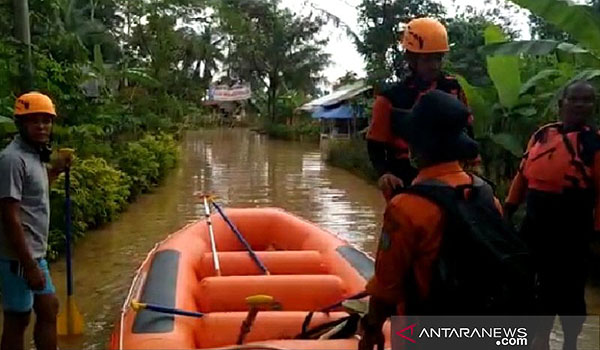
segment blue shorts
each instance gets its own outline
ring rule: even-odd
[[[23,274],[21,266],[18,262],[19,261],[0,259],[0,290],[2,294],[2,302],[4,311],[13,312],[28,312],[32,310],[34,295],[55,294],[55,289],[49,272],[47,260],[43,259],[36,259],[42,272],[45,276],[46,284],[44,290],[35,291],[31,290]]]

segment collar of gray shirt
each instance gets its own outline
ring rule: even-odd
[[[37,150],[31,145],[24,140],[23,139],[21,136],[22,135],[19,135],[15,136],[15,141],[20,148],[25,151],[31,153],[35,154],[39,154]]]

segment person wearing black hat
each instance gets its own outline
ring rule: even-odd
[[[367,290],[370,295],[369,312],[362,321],[362,331],[359,350],[371,350],[376,346],[382,350],[385,340],[382,328],[387,317],[395,315],[407,315],[412,308],[410,295],[416,291],[420,299],[426,300],[430,290],[434,265],[439,256],[440,248],[446,224],[442,208],[433,202],[411,193],[401,193],[390,201],[385,211],[383,228],[380,236],[374,277],[368,283]],[[402,120],[404,133],[403,138],[408,141],[412,157],[420,171],[412,184],[434,181],[438,181],[453,187],[473,184],[473,178],[461,168],[460,161],[476,158],[479,150],[478,144],[464,132],[469,118],[469,110],[453,96],[437,89],[424,95],[411,113]],[[495,207],[501,212],[500,202],[494,197]]]

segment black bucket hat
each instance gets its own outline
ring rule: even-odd
[[[399,123],[400,137],[407,141],[413,151],[431,161],[440,162],[475,159],[479,152],[479,144],[467,135],[466,130],[470,113],[468,108],[459,100],[455,96],[439,90],[433,90],[422,96],[411,112],[399,117]]]

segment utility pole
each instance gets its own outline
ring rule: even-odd
[[[20,65],[21,76],[19,82],[20,93],[30,91],[33,87],[33,72],[32,59],[31,38],[29,16],[28,0],[13,0],[14,5],[15,37],[20,42],[19,52],[22,58]]]

